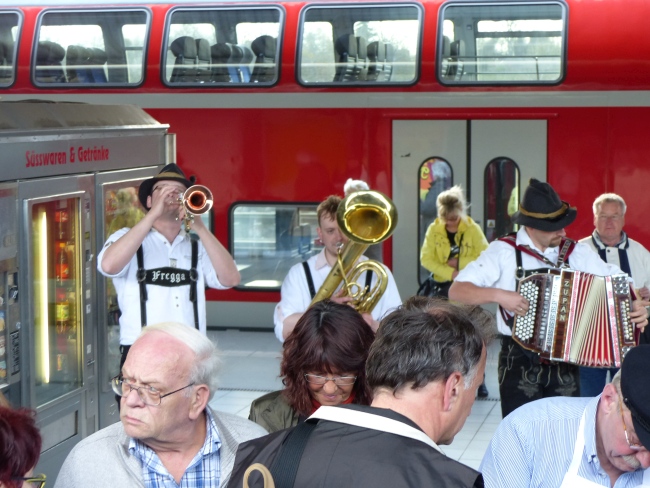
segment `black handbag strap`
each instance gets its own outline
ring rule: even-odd
[[[291,431],[282,444],[279,453],[270,469],[276,488],[293,488],[301,458],[310,435],[318,423],[317,418],[300,423]]]

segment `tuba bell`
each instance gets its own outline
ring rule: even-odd
[[[208,212],[211,208],[213,204],[213,197],[212,193],[207,187],[200,185],[194,185],[189,187],[186,191],[179,196],[179,200],[185,212],[184,222],[186,232],[190,232],[190,227],[195,215],[201,215]]]
[[[388,283],[387,273],[379,262],[372,260],[366,260],[356,264],[369,245],[382,242],[390,237],[397,224],[397,211],[391,199],[379,192],[370,190],[354,192],[340,202],[336,218],[340,230],[349,240],[339,251],[336,263],[315,295],[310,305],[331,297],[343,282],[344,296],[352,297],[354,307],[361,313],[371,312],[385,291]],[[379,276],[377,282],[370,290],[357,284],[362,274],[370,269]]]

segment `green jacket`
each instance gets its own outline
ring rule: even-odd
[[[299,423],[299,415],[288,403],[286,397],[282,394],[282,390],[269,393],[253,401],[250,408],[249,419],[255,422],[265,428],[270,433],[295,426]]]
[[[420,260],[423,267],[432,272],[434,280],[440,282],[452,281],[452,273],[456,270],[447,264],[451,249],[444,222],[437,217],[427,230],[421,250]],[[467,216],[461,219],[455,238],[455,243],[460,246],[459,263],[458,270],[462,270],[469,263],[478,258],[481,252],[488,247],[488,243],[479,225],[473,221],[471,217]]]

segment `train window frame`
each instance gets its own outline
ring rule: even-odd
[[[485,2],[485,1],[464,2],[453,0],[443,5],[439,12],[435,66],[436,78],[441,85],[453,87],[464,86],[554,86],[561,84],[564,80],[567,72],[568,6],[563,0],[543,0],[524,2],[520,0],[512,1]],[[469,9],[473,8],[485,10],[503,8],[511,9],[516,6],[522,11],[529,8],[531,12],[538,8],[538,12],[532,13],[528,17],[540,16],[540,7],[556,7],[560,9],[559,19],[554,19],[561,23],[559,35],[561,45],[555,57],[559,57],[557,77],[552,79],[521,79],[479,80],[470,78],[480,76],[475,67],[478,65],[476,51],[477,47],[473,45],[474,56],[463,56],[460,52],[463,47],[467,50],[467,42],[461,43],[466,39],[456,39],[452,42],[444,33],[449,30],[444,21],[449,21],[446,15],[450,9]],[[470,73],[470,77],[463,79],[463,74],[458,75],[458,68],[462,67],[465,62],[469,67],[474,66],[474,74]],[[475,17],[472,24],[465,27],[468,32],[478,32],[478,22],[492,20]],[[513,58],[534,58],[537,77],[540,76],[539,65],[539,56],[531,55],[524,56],[509,56]],[[527,31],[522,34],[516,34],[511,37],[522,37],[535,31]],[[484,35],[474,35],[473,40],[491,37]],[[522,17],[508,20],[534,20]],[[454,63],[456,69],[450,72],[450,63]],[[514,76],[521,76],[532,73],[514,73]],[[475,61],[473,65],[467,61],[473,57]],[[542,38],[541,34],[537,36],[528,36],[527,38],[537,37]],[[540,29],[540,33],[557,31],[544,31]],[[492,37],[498,40],[498,35]],[[468,58],[463,62],[463,57]],[[525,64],[520,61],[521,66]]]
[[[54,88],[58,89],[62,88],[77,89],[81,87],[85,89],[130,88],[138,88],[146,82],[148,51],[152,20],[152,11],[145,7],[134,7],[132,8],[105,8],[95,9],[89,8],[71,9],[47,8],[39,13],[36,24],[30,63],[30,70],[31,82],[35,87],[47,89]],[[68,48],[71,44],[64,49],[64,56],[57,66],[61,68],[65,81],[44,82],[37,77],[38,58],[37,54],[43,27],[47,27],[44,22],[48,16],[82,15],[104,14],[111,15],[122,20],[125,14],[132,16],[144,14],[144,22],[140,23],[145,27],[142,42],[142,56],[140,68],[141,78],[135,82],[128,82],[129,74],[133,66],[128,63],[127,52],[133,50],[133,46],[128,46],[125,42],[121,51],[118,49],[112,50],[116,53],[123,53],[124,59],[122,63],[107,63],[117,57],[109,58],[103,64],[91,65],[96,67],[100,66],[107,81],[92,82],[82,81],[68,81],[66,72],[68,68],[67,63]],[[124,78],[128,81],[109,81],[111,70],[121,78]],[[122,29],[128,25],[140,25],[122,21]],[[66,26],[65,22],[56,25]]]
[[[7,81],[3,81],[4,76],[0,76],[0,89],[9,88],[15,83],[16,79],[18,50],[20,42],[24,20],[24,15],[21,10],[11,9],[0,9],[0,17],[12,15],[16,15],[17,21],[15,25],[11,25],[11,23],[7,22],[8,31],[7,34],[13,37],[13,43],[10,55],[11,56],[9,64],[6,65],[2,64],[4,60],[0,60],[0,68],[3,68],[2,71],[9,71],[9,76],[7,77]],[[15,29],[15,36],[12,36],[11,30]],[[6,54],[10,54],[5,51],[5,62],[6,60]],[[0,35],[4,34],[0,29]],[[5,45],[7,45],[5,40]]]
[[[508,233],[493,231],[490,229],[498,229],[499,225],[495,224],[491,225],[496,219],[488,219],[489,203],[489,199],[493,193],[488,186],[492,181],[491,177],[488,173],[491,167],[497,163],[507,163],[512,165],[515,172],[515,179],[513,187],[506,206],[506,212],[510,219],[514,213],[518,210],[520,200],[519,195],[521,188],[521,181],[522,171],[520,166],[513,158],[506,156],[497,156],[489,160],[485,166],[483,173],[483,194],[484,198],[483,205],[483,232],[489,243]],[[511,220],[512,232],[517,232],[520,226]],[[499,201],[503,202],[504,198]]]
[[[285,8],[279,4],[260,5],[214,6],[176,6],[168,11],[165,19],[163,39],[161,47],[160,79],[164,86],[174,89],[193,88],[266,88],[274,86],[279,82],[282,65],[282,49],[286,16]],[[170,34],[174,14],[190,14],[198,12],[209,12],[213,13],[228,12],[233,16],[233,12],[239,12],[244,15],[244,12],[263,11],[277,12],[277,35],[274,40],[275,44],[275,50],[273,64],[273,75],[270,79],[254,80],[255,72],[256,57],[252,44],[263,37],[273,37],[263,33],[250,42],[251,46],[244,44],[246,51],[252,58],[246,63],[240,63],[234,64],[226,61],[227,71],[218,76],[224,76],[224,80],[214,81],[212,48],[214,44],[209,45],[211,49],[210,70],[210,80],[176,81],[171,81],[175,64],[175,60],[170,61]],[[215,43],[226,44],[231,49],[234,44],[219,40],[223,35],[215,28]],[[266,71],[257,75],[261,78],[268,78]],[[235,70],[240,81],[233,80]],[[236,26],[245,22],[239,22],[235,26],[234,33],[238,34]],[[245,75],[240,68],[247,66]],[[260,47],[267,48],[266,42]],[[235,45],[241,48],[243,46],[239,43]],[[264,61],[265,66],[272,64]],[[266,59],[263,54],[262,59]]]
[[[291,201],[287,202],[269,201],[236,201],[231,204],[228,210],[229,251],[236,262],[242,276],[241,283],[234,288],[239,291],[276,292],[280,291],[283,282],[291,267],[321,252],[323,248],[317,241],[317,233],[316,229],[318,225],[317,208],[321,202],[305,201]],[[247,265],[238,252],[236,242],[238,231],[236,227],[236,210],[243,207],[248,207],[262,209],[274,209],[274,216],[276,224],[278,216],[277,211],[282,210],[293,211],[290,224],[294,224],[295,212],[302,210],[312,214],[309,220],[316,220],[310,224],[297,222],[300,225],[289,227],[293,230],[300,228],[300,237],[289,233],[291,241],[288,249],[277,249],[279,243],[277,239],[283,235],[282,229],[278,234],[277,224],[274,229],[275,237],[275,254],[279,251],[285,253],[275,257],[274,273],[284,270],[281,275],[277,274],[277,279],[262,280],[258,279],[249,281],[249,283],[268,281],[276,282],[276,286],[246,285],[245,268],[259,269],[259,263]],[[260,235],[252,235],[253,242],[257,243],[261,242]],[[309,226],[309,236],[303,236],[305,225]],[[254,234],[256,230],[254,223],[249,230]],[[305,248],[307,244],[305,237],[309,238],[309,247]],[[261,247],[258,252],[266,253]],[[281,266],[283,261],[288,259],[288,262]],[[293,249],[293,244],[297,244],[297,248]],[[295,249],[297,255],[292,255]]]
[[[409,2],[395,2],[393,3],[367,3],[354,5],[342,3],[336,4],[315,4],[304,7],[300,13],[296,50],[295,77],[299,85],[307,88],[365,86],[411,86],[417,84],[421,75],[421,64],[423,45],[424,19],[424,10],[421,4]],[[360,10],[377,9],[385,10],[398,8],[405,9],[415,9],[417,16],[416,20],[418,28],[414,43],[415,54],[412,61],[408,63],[413,69],[413,77],[405,81],[390,81],[394,73],[394,66],[390,67],[387,80],[378,77],[385,78],[386,74],[380,72],[375,80],[366,80],[353,79],[361,75],[353,67],[354,73],[350,75],[352,79],[335,80],[337,76],[348,78],[345,74],[336,70],[344,70],[343,63],[337,62],[334,38],[341,39],[344,34],[337,35],[333,30],[332,34],[333,60],[332,64],[334,75],[330,76],[331,80],[325,81],[308,81],[304,79],[303,72],[306,64],[303,60],[303,55],[306,50],[303,45],[306,33],[305,25],[309,23],[308,19],[309,13],[318,10],[328,11],[341,10]],[[382,38],[371,42],[372,37],[368,37],[366,47],[377,42],[384,47],[391,44],[386,44]],[[352,25],[354,30],[361,21],[356,21]],[[375,14],[375,18],[382,20],[382,16]],[[370,69],[370,62],[367,63],[366,70]],[[359,69],[363,72],[364,68]],[[383,50],[385,56],[386,50]]]
[[[449,189],[454,186],[454,168],[448,159],[441,156],[431,156],[424,159],[418,167],[418,190],[422,192],[423,169],[425,164],[432,162],[433,165],[441,163],[444,163],[449,172],[449,182],[443,182],[444,187],[436,195],[436,207],[435,216],[430,220],[427,215],[423,215],[421,194],[418,195],[418,257],[417,261],[418,271],[418,278],[419,284],[423,283],[431,273],[422,266],[420,256],[428,228],[437,219],[437,197],[441,192]],[[431,185],[427,191],[425,200],[431,190],[433,185]]]

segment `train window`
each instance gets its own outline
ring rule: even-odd
[[[419,171],[419,250],[421,250],[428,227],[430,226],[437,217],[437,197],[441,192],[451,188],[453,181],[453,174],[451,166],[446,160],[436,157],[432,157],[425,160],[421,165]],[[419,279],[421,283],[429,276],[430,272],[420,265]]]
[[[231,249],[241,274],[242,280],[239,288],[248,289],[278,290],[289,270],[294,264],[299,263],[320,252],[322,246],[317,238],[317,230],[318,225],[316,212],[317,204],[289,204],[247,203],[234,205],[231,209],[230,232],[232,242]]]
[[[139,85],[144,79],[144,53],[149,21],[149,13],[143,10],[95,11],[57,11],[47,11],[41,16],[34,50],[35,56],[32,62],[33,81],[38,86],[60,84],[66,86],[82,84],[87,87],[104,88],[108,86]]]
[[[0,87],[8,86],[12,84],[15,78],[17,42],[21,22],[21,18],[17,12],[4,11],[6,12],[0,12]]]
[[[511,220],[511,216],[518,210],[519,202],[519,187],[520,171],[518,165],[512,159],[505,157],[500,157],[494,159],[487,164],[484,177],[484,193],[485,197],[484,212],[484,220],[485,224],[484,233],[489,243],[499,237],[518,230],[518,226]]]
[[[170,86],[208,86],[237,84],[241,86],[271,85],[277,81],[279,70],[280,37],[283,13],[278,7],[204,9],[174,9],[170,16],[167,37],[167,46],[163,62],[164,70],[163,81]]]
[[[399,5],[365,5],[361,6],[333,5],[306,8],[302,14],[298,59],[298,81],[306,86],[328,84],[412,84],[417,80],[422,14],[421,7],[410,4]]]
[[[438,42],[437,65],[438,80],[443,84],[451,85],[548,84],[558,84],[563,78],[565,65],[567,13],[566,4],[559,2],[541,2],[523,3],[449,3],[443,9],[441,15],[442,27]]]

